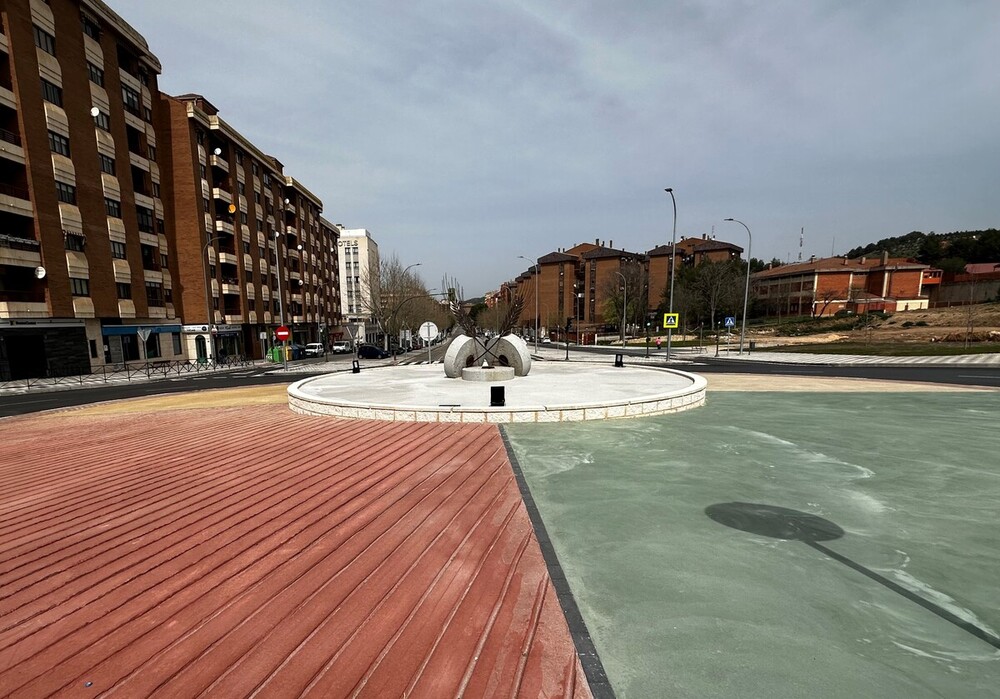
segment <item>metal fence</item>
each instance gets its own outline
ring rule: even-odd
[[[9,369],[0,362],[0,389],[46,387],[71,384],[85,385],[127,381],[138,379],[166,378],[172,375],[193,374],[253,366],[255,362],[242,356],[231,356],[218,361],[211,360],[193,361],[149,361],[140,363],[103,365],[100,369],[95,371],[88,365],[71,364],[63,365],[54,364],[49,366],[44,376],[10,379]]]

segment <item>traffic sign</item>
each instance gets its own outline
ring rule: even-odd
[[[289,339],[290,333],[288,326],[279,326],[275,331],[275,335],[279,341],[283,342]]]
[[[435,338],[438,334],[439,330],[435,323],[428,321],[420,325],[419,335],[423,340],[429,342]]]
[[[677,329],[679,326],[679,313],[665,313],[663,319],[663,329]]]
[[[726,317],[724,323],[725,327],[730,328],[735,327],[736,323],[736,321],[735,317]]]

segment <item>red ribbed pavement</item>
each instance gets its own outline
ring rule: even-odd
[[[171,697],[587,697],[591,696],[497,429],[492,426],[346,421],[297,415],[280,406],[162,411],[110,416],[67,413],[0,421],[0,694],[16,697],[72,696]]]

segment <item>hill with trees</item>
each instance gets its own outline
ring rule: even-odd
[[[961,231],[943,234],[930,233],[926,234],[919,231],[913,231],[903,236],[889,237],[867,245],[848,250],[847,257],[855,258],[887,251],[891,257],[909,257],[949,272],[960,272],[967,263],[1000,262],[1000,230],[991,228],[977,231]]]

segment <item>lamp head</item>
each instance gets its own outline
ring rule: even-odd
[[[732,218],[725,218],[724,221],[733,222],[736,220]]]
[[[673,191],[673,189],[671,188],[665,188],[664,191],[668,193],[672,193]]]

